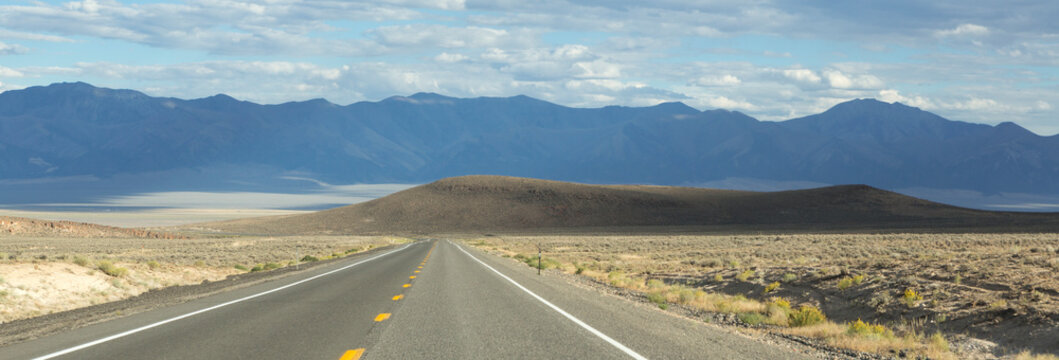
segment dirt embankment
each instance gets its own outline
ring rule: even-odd
[[[9,236],[52,237],[103,238],[137,238],[160,239],[186,239],[187,237],[175,234],[128,228],[123,228],[92,224],[67,221],[58,221],[42,220],[16,217],[0,216],[0,237]]]
[[[195,284],[205,281],[223,280],[226,276],[242,272],[234,268],[200,267],[168,264],[164,265],[154,263],[150,265],[122,262],[109,262],[113,273],[121,272],[120,276],[110,275],[100,269],[100,262],[82,259],[83,265],[58,261],[35,262],[0,263],[0,296],[0,323],[65,311],[124,299],[155,289],[178,285]]]

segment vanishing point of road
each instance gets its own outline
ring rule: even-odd
[[[423,240],[379,252],[352,256],[282,278],[9,346],[0,350],[0,359],[521,359],[565,359],[773,359],[804,358],[799,354],[671,314],[547,276],[539,277],[532,268],[445,240]]]

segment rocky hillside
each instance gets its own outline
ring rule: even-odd
[[[1059,214],[1027,214],[980,211],[939,204],[861,185],[837,186],[805,190],[774,192],[756,192],[639,185],[590,185],[533,179],[495,176],[465,176],[440,180],[367,202],[308,214],[236,220],[202,225],[203,227],[232,232],[281,234],[286,233],[403,233],[567,231],[581,229],[600,231],[671,231],[678,229],[705,231],[737,229],[741,231],[776,230],[818,231],[860,229],[934,231],[1005,229],[1019,231],[1038,229],[1059,229]]]

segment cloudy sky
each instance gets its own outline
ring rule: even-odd
[[[1010,120],[1045,136],[1059,132],[1059,1],[900,0],[876,1],[659,0],[655,1],[471,0],[388,0],[363,2],[340,0],[88,0],[80,1],[4,0],[0,6],[0,91],[64,81],[84,81],[99,86],[136,89],[152,95],[196,98],[221,93],[263,104],[322,98],[341,104],[425,91],[460,97],[528,95],[568,106],[651,105],[665,101],[680,101],[700,109],[722,108],[741,111],[763,120],[781,120],[820,112],[837,103],[854,98],[873,98],[920,107],[951,119],[994,124]]]

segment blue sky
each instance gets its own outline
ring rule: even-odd
[[[1059,134],[1059,23],[1059,1],[772,1],[759,0],[559,1],[392,0],[363,2],[339,0],[165,0],[143,1],[103,0],[66,1],[8,0],[0,4],[0,91],[65,81],[84,81],[103,87],[136,89],[155,96],[195,98],[221,93],[264,104],[322,98],[341,104],[425,91],[460,97],[528,95],[568,106],[591,107],[610,105],[642,106],[677,100],[700,109],[721,108],[740,111],[764,120],[781,120],[817,113],[850,98],[874,98],[916,106],[951,119],[992,124],[1010,120],[1042,135]]]

